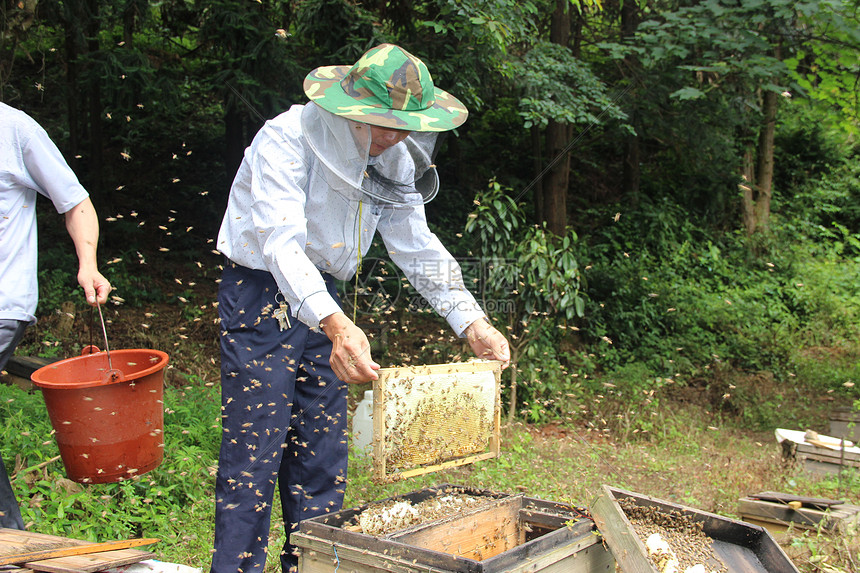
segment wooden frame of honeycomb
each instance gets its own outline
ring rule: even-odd
[[[497,457],[500,450],[500,385],[501,363],[497,361],[472,361],[472,362],[406,367],[383,368],[378,371],[379,377],[373,384],[373,481],[384,483]]]

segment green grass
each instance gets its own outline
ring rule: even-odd
[[[564,423],[536,426],[517,423],[503,428],[502,457],[382,486],[372,482],[369,456],[352,455],[345,505],[351,507],[442,483],[453,483],[587,506],[604,483],[731,517],[737,517],[737,499],[756,491],[771,490],[815,497],[844,498],[854,503],[860,502],[860,478],[856,472],[839,478],[813,476],[784,461],[772,433],[742,431],[716,414],[691,406],[667,404],[655,418],[653,431],[624,436],[622,431]],[[137,479],[117,484],[81,485],[66,480],[60,461],[40,465],[58,454],[40,394],[25,392],[13,386],[0,385],[0,448],[14,479],[14,486],[29,530],[93,541],[142,536],[162,539],[154,548],[159,559],[207,568],[213,535],[214,471],[217,456],[219,403],[217,386],[195,383],[165,391],[165,460],[159,468]],[[857,572],[847,550],[857,551],[856,538],[836,539],[822,532],[796,532],[782,543],[802,571],[817,571],[822,558],[837,572]],[[278,549],[285,539],[277,498],[269,546]],[[277,551],[272,552],[266,571],[278,571]]]

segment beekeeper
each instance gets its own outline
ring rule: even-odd
[[[78,261],[77,279],[89,304],[105,303],[111,288],[109,281],[98,271],[96,254],[99,232],[98,218],[88,194],[44,129],[24,112],[0,102],[0,278],[0,371],[4,368],[29,325],[34,323],[38,299],[36,198],[38,193],[51,200],[56,210],[64,215],[66,228],[74,244]],[[23,529],[24,524],[3,463],[0,456],[0,527]]]
[[[391,257],[415,287],[460,337],[466,337],[477,357],[509,361],[507,339],[487,321],[484,313],[464,285],[458,264],[428,227],[423,205],[436,195],[439,184],[433,160],[438,133],[456,128],[466,120],[468,112],[459,100],[435,87],[425,63],[396,45],[384,44],[367,51],[355,65],[323,66],[312,71],[303,82],[310,104],[296,105],[265,124],[248,148],[233,182],[217,245],[227,259],[219,289],[223,431],[216,485],[215,539],[212,571],[227,573],[261,571],[265,563],[274,489],[278,484],[287,534],[296,530],[300,520],[341,509],[347,473],[346,385],[374,380],[379,365],[373,360],[366,334],[341,311],[334,279],[352,279],[378,231]],[[298,563],[288,540],[280,556],[285,572]]]

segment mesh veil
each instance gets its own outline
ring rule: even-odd
[[[326,111],[313,103],[308,103],[302,113],[302,131],[310,147],[322,165],[326,183],[333,189],[350,199],[397,205],[414,205],[429,202],[438,193],[439,179],[433,162],[441,142],[437,132],[412,132],[405,140],[390,148],[377,157],[370,157],[371,130],[369,125],[349,120]]]

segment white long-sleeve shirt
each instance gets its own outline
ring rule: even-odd
[[[38,299],[36,200],[38,192],[50,199],[58,213],[64,214],[89,196],[41,125],[23,112],[0,102],[0,319],[33,321]]]
[[[360,258],[366,255],[376,231],[380,234],[390,256],[415,288],[450,325],[459,336],[467,326],[485,315],[464,285],[459,265],[428,227],[423,205],[398,206],[363,200],[360,194],[335,191],[327,182],[321,163],[307,143],[301,127],[302,105],[296,105],[265,124],[248,147],[233,183],[218,239],[217,248],[233,262],[249,268],[270,271],[294,316],[309,326],[318,327],[321,319],[341,310],[327,291],[320,271],[342,280],[353,278]]]

